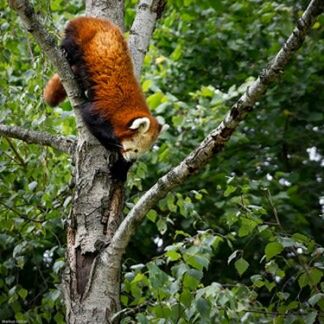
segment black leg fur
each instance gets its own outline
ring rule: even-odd
[[[130,167],[132,166],[133,162],[126,161],[123,157],[119,154],[118,160],[114,163],[111,169],[112,178],[120,181],[125,182],[127,178],[127,174],[128,172]]]
[[[86,103],[81,109],[81,114],[84,121],[86,125],[89,130],[99,141],[107,150],[112,151],[118,151],[118,159],[113,165],[111,169],[112,177],[117,180],[126,181],[127,173],[133,162],[129,162],[125,160],[119,152],[121,147],[120,142],[114,134],[112,126],[96,112],[93,109],[93,103]]]
[[[82,106],[80,111],[83,119],[86,125],[90,131],[99,141],[107,150],[112,150],[117,151],[121,148],[121,144],[117,138],[114,134],[112,126],[96,112],[93,108],[93,103],[89,102]]]

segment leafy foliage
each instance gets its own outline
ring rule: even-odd
[[[323,163],[323,50],[324,19],[321,15],[311,34],[279,81],[265,96],[248,119],[244,121],[222,153],[216,157],[200,172],[175,191],[170,193],[150,212],[130,245],[125,259],[121,301],[124,308],[121,313],[123,323],[226,323],[231,322],[262,323],[318,323],[324,318],[323,201],[322,171]],[[157,27],[144,66],[142,85],[151,109],[171,126],[168,132],[162,135],[158,144],[132,168],[128,182],[128,196],[125,213],[131,208],[143,192],[168,170],[182,160],[222,119],[225,113],[276,52],[289,34],[307,1],[219,1],[169,0],[167,11]],[[64,154],[10,139],[0,138],[0,318],[44,322],[64,322],[64,310],[59,287],[61,271],[64,265],[64,221],[68,214],[71,198],[70,183],[71,163]],[[16,16],[8,9],[4,0],[0,0],[0,41],[0,122],[72,136],[76,133],[73,115],[67,102],[52,111],[40,101],[43,86],[51,71],[42,53],[27,33],[23,32]],[[83,9],[81,1],[37,1],[37,9],[46,13],[46,23],[52,31],[62,28],[66,20],[81,13]],[[136,1],[128,0],[126,12],[126,25],[131,26]]]
[[[318,308],[323,309],[323,294],[315,292],[322,275],[321,271],[307,264],[308,274],[302,270],[296,271],[301,278],[305,278],[303,285],[299,284],[301,289],[307,285],[310,289],[314,289],[314,294],[311,298],[307,295],[297,301],[294,295],[294,283],[290,274],[305,265],[299,258],[297,246],[301,246],[300,240],[302,236],[295,234],[293,238],[281,237],[273,238],[285,243],[285,251],[276,257],[271,257],[268,262],[264,256],[261,260],[261,272],[257,274],[251,270],[243,276],[250,264],[242,257],[243,250],[236,250],[228,259],[228,271],[235,267],[238,275],[243,277],[241,281],[235,279],[236,275],[215,274],[215,270],[219,271],[218,262],[213,261],[221,255],[221,251],[226,245],[231,248],[236,239],[230,235],[220,236],[209,230],[201,232],[193,237],[186,235],[186,239],[166,247],[164,253],[146,265],[142,264],[133,265],[125,275],[122,300],[123,304],[129,308],[122,322],[127,323],[131,322],[131,313],[135,313],[136,323],[158,322],[159,319],[174,323],[216,323],[238,322],[257,323],[262,322],[271,323],[275,314],[277,323],[288,317],[293,321],[298,320],[307,323],[311,319],[315,320],[318,314],[314,306],[316,300]],[[269,229],[264,229],[265,225],[258,225],[256,231],[261,234]],[[308,250],[302,243],[306,256],[314,250]],[[271,293],[271,299],[267,302],[262,301]],[[207,278],[215,276],[219,279],[216,281]],[[321,251],[315,249],[314,253],[318,255]],[[265,249],[271,250],[268,243]],[[233,267],[233,259],[236,259]]]

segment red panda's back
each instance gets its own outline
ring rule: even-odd
[[[132,62],[128,50],[126,42],[119,28],[108,20],[88,17],[81,17],[70,21],[68,28],[73,28],[75,32],[75,39],[82,50],[83,57],[91,80],[93,85],[94,100],[101,102],[100,106],[101,111],[109,119],[113,117],[118,117],[118,113],[122,112],[124,117],[127,113],[135,116],[142,112],[146,114],[148,111],[142,91],[134,75]]]

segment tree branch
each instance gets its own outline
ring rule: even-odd
[[[124,0],[85,0],[86,4],[86,14],[97,17],[103,17],[112,21],[117,25],[123,30],[124,28]]]
[[[107,255],[118,252],[121,257],[138,224],[142,221],[148,211],[162,198],[172,189],[184,182],[191,174],[200,169],[215,155],[222,150],[226,142],[228,142],[232,134],[239,124],[252,109],[254,105],[265,93],[271,82],[276,80],[288,63],[293,54],[299,49],[310,30],[317,16],[323,12],[324,8],[324,0],[312,0],[303,15],[299,20],[294,30],[286,42],[276,56],[260,74],[258,78],[232,107],[219,126],[211,132],[199,146],[178,165],[157,181],[155,185],[144,194],[128,214],[117,230],[107,251]]]
[[[82,104],[85,100],[82,92],[81,91],[68,62],[60,49],[57,47],[55,38],[48,34],[37,15],[35,14],[34,9],[27,0],[8,0],[9,6],[14,10],[15,10],[20,17],[27,31],[31,33],[57,70],[69,98],[73,106],[76,107]],[[76,109],[76,115],[79,117]]]
[[[18,139],[22,140],[30,144],[38,144],[48,146],[54,148],[58,150],[66,153],[73,154],[75,149],[76,144],[76,140],[62,136],[56,136],[43,132],[34,131],[15,126],[11,126],[0,124],[0,135],[7,137]]]
[[[132,26],[130,32],[128,43],[132,57],[133,58],[135,75],[139,78],[143,61],[154,29],[156,20],[160,17],[164,9],[166,2],[165,0],[141,0],[138,5],[137,9],[137,13]]]

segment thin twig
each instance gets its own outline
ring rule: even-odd
[[[273,202],[271,194],[268,188],[266,190],[266,197],[272,209],[274,217],[275,217],[276,221],[277,224],[275,225],[278,225],[281,230],[283,230],[278,214],[277,210],[274,205]]]
[[[22,158],[18,152],[10,139],[11,138],[6,137],[6,139],[9,145],[14,153],[16,157],[23,167],[26,167],[27,164],[26,163],[23,158]]]
[[[17,216],[28,221],[34,222],[37,223],[42,223],[46,220],[37,220],[33,218],[30,218],[24,215],[23,215],[13,208],[0,201],[0,205],[2,205],[2,206],[16,214]]]

